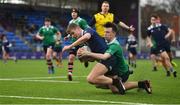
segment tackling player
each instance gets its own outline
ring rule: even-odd
[[[112,92],[115,93],[125,94],[125,91],[134,88],[141,88],[146,90],[148,94],[151,94],[152,92],[149,80],[140,81],[136,82],[127,82],[130,73],[129,70],[128,66],[123,56],[123,52],[121,47],[119,43],[116,39],[117,28],[115,24],[110,22],[109,22],[104,25],[105,27],[105,38],[107,42],[108,45],[108,49],[103,53],[96,53],[88,51],[84,49],[83,48],[79,50],[78,54],[82,56],[90,56],[92,57],[100,60],[100,62],[98,62],[89,74],[87,78],[87,81],[92,84],[99,85],[108,85]],[[118,87],[116,83],[117,81],[113,80],[116,78],[121,78],[122,82],[120,80],[120,84]],[[111,77],[109,78],[106,77]]]

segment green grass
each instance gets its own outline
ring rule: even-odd
[[[118,95],[112,94],[110,90],[97,89],[93,85],[87,84],[86,77],[92,68],[95,63],[91,63],[89,67],[85,68],[83,64],[78,61],[77,60],[74,64],[75,69],[73,75],[78,77],[73,77],[73,82],[68,82],[66,77],[67,73],[67,60],[63,60],[64,66],[61,68],[55,68],[56,70],[55,74],[51,75],[47,74],[47,68],[45,60],[19,60],[16,65],[13,61],[9,61],[6,65],[0,60],[0,104],[106,104],[110,104],[110,101],[120,103],[125,102],[134,104],[135,103],[158,104],[180,104],[180,77],[174,78],[173,76],[169,77],[166,77],[166,74],[162,67],[159,67],[157,72],[152,72],[152,69],[150,60],[138,60],[137,64],[137,68],[135,69],[134,74],[130,76],[129,81],[135,81],[147,79],[151,80],[153,92],[154,93],[150,95],[143,91],[137,92],[137,89],[128,90],[125,95]],[[179,68],[180,70],[180,59],[176,59],[174,60],[179,66],[175,68],[179,74],[180,73]],[[63,77],[61,78],[34,78],[36,77]],[[65,99],[82,99],[80,100],[68,100]],[[21,97],[10,97],[8,96],[23,96]],[[50,98],[48,99],[42,99],[43,98]],[[2,80],[4,79],[10,79],[8,80]],[[39,96],[41,99],[37,99]],[[93,100],[91,102],[87,100]],[[62,81],[66,81],[65,83]]]

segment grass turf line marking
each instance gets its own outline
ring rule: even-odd
[[[0,81],[15,81],[26,82],[24,81],[31,82],[47,82],[50,83],[48,82],[57,83],[79,83],[79,81],[66,81],[52,80],[30,80],[16,79],[0,79]]]
[[[53,77],[29,77],[25,78],[27,77],[23,78],[25,77],[15,78],[0,78],[1,79],[19,79],[17,80],[22,79],[24,79],[22,80],[27,79],[46,79],[59,78],[67,78],[67,76],[55,76]],[[73,76],[74,79],[74,77],[77,78],[83,78],[88,76]]]
[[[116,104],[120,104],[135,105],[152,105],[150,104],[136,103],[127,102],[123,102],[111,101],[95,100],[91,100],[81,99],[75,99],[61,98],[55,98],[41,97],[37,97],[23,96],[14,96],[0,95],[1,98],[13,98],[24,99],[28,99],[43,100],[49,100],[64,101],[68,101],[81,102],[85,102],[100,103],[107,103]]]

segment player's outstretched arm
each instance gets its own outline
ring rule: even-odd
[[[83,43],[90,39],[91,35],[88,33],[86,33],[86,34],[82,36],[73,43],[71,45],[67,46],[64,47],[62,51],[63,52],[70,49]]]
[[[102,53],[94,53],[90,51],[86,51],[88,50],[86,49],[81,48],[80,50],[79,48],[78,55],[79,56],[89,56],[96,59],[105,60],[111,57],[112,56],[108,53],[100,54]]]
[[[129,26],[124,23],[121,21],[119,22],[119,26],[120,26],[128,30],[133,31],[136,29],[132,26],[134,25]]]

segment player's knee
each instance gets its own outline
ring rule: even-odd
[[[48,53],[46,56],[46,59],[51,59],[51,57]]]
[[[131,58],[134,56],[130,53],[129,56]]]
[[[95,80],[92,76],[88,76],[87,79],[88,83],[93,84],[95,84]]]
[[[169,56],[164,54],[163,56],[162,54],[162,58],[166,61],[170,60]]]
[[[53,55],[53,59],[55,59],[57,57]]]
[[[166,61],[170,61],[170,59],[167,55],[165,58]]]
[[[155,55],[150,55],[151,60],[152,59],[155,59]]]
[[[75,56],[74,55],[70,55],[69,57],[69,61],[73,62],[75,58]]]

